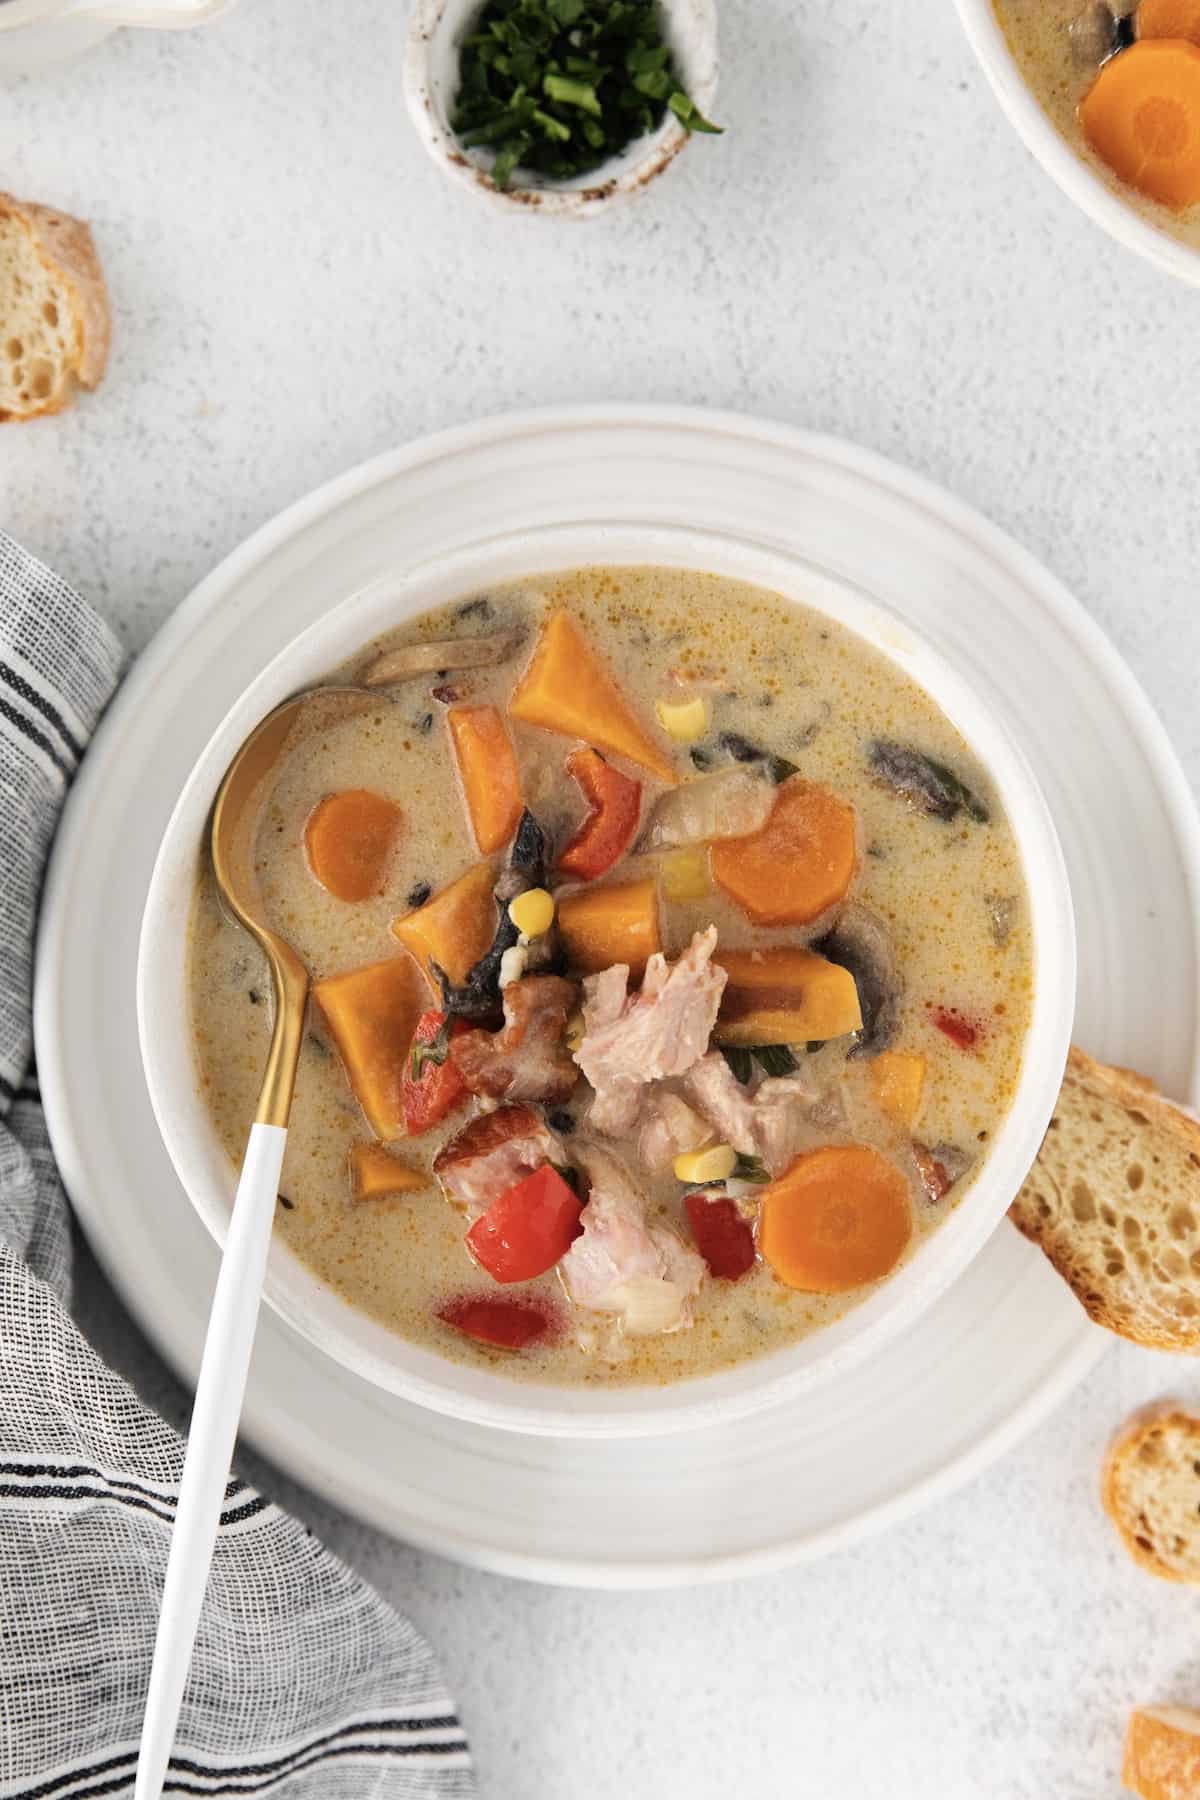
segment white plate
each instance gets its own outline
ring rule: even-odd
[[[104,723],[70,799],[49,876],[39,947],[35,1032],[42,1089],[62,1174],[96,1252],[140,1323],[176,1369],[194,1378],[216,1263],[215,1249],[179,1187],[154,1126],[138,1058],[133,1001],[138,925],[159,835],[192,762],[233,699],[285,641],[365,581],[506,530],[578,521],[705,526],[795,554],[886,602],[939,644],[1015,730],[1046,790],[1070,870],[1079,920],[1079,1038],[1103,1054],[1148,1070],[1175,1094],[1193,1094],[1200,1052],[1200,828],[1182,775],[1142,693],[1096,627],[1050,576],[999,532],[931,486],[849,446],[733,416],[666,408],[608,408],[519,415],[453,431],[377,460],[306,499],[251,539],[196,590],[146,652]],[[663,1585],[761,1569],[821,1553],[942,1493],[1013,1443],[1089,1370],[1105,1346],[1040,1257],[1004,1225],[956,1285],[881,1357],[794,1405],[671,1439],[605,1443],[526,1438],[437,1417],[350,1377],[265,1311],[245,1411],[245,1436],[297,1477],[371,1522],[423,1546],[526,1578],[600,1585]]]

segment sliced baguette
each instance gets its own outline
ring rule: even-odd
[[[1164,1579],[1200,1586],[1200,1419],[1168,1403],[1140,1412],[1127,1422],[1111,1445],[1103,1465],[1101,1498],[1130,1555],[1144,1568]]]
[[[1200,1712],[1186,1707],[1139,1708],[1131,1714],[1126,1737],[1122,1784],[1142,1800],[1200,1800]]]
[[[1129,1071],[1100,1064],[1073,1047],[1057,1107],[1037,1160],[1009,1213],[1019,1230],[1040,1246],[1095,1322],[1144,1346],[1200,1354],[1200,1122],[1161,1097],[1150,1080]]]
[[[94,388],[103,376],[109,348],[110,320],[105,285],[89,227],[74,218],[0,193],[0,421],[26,419],[58,411],[70,403],[78,386]]]

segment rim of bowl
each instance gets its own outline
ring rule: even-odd
[[[669,167],[691,136],[670,112],[656,131],[634,141],[626,150],[575,181],[532,187],[496,188],[487,170],[464,149],[450,127],[433,66],[433,47],[440,33],[454,28],[452,19],[479,11],[485,0],[416,0],[403,61],[403,86],[410,116],[425,149],[451,178],[481,198],[509,212],[528,216],[589,217],[604,209],[612,200],[640,192]],[[719,57],[715,0],[659,0],[671,44],[688,92],[702,112],[708,112],[716,95]]]
[[[606,1437],[658,1435],[752,1413],[847,1372],[923,1311],[976,1254],[999,1222],[1034,1160],[1058,1095],[1074,1018],[1075,928],[1066,868],[1048,807],[1022,751],[965,678],[883,602],[797,558],[739,538],[686,528],[585,523],[498,534],[403,572],[383,573],[339,602],[275,656],[224,717],[197,760],[163,834],[143,913],[137,971],[138,1028],[146,1080],[159,1129],[188,1198],[217,1242],[223,1244],[237,1175],[202,1103],[190,1027],[187,987],[187,927],[209,811],[225,767],[251,728],[279,700],[339,665],[390,626],[491,583],[535,578],[572,567],[665,565],[742,579],[830,617],[865,640],[926,691],[986,769],[1014,833],[1029,896],[1034,958],[1033,1006],[1016,1092],[972,1187],[949,1217],[876,1292],[824,1329],[762,1357],[661,1387],[585,1388],[514,1379],[443,1357],[373,1320],[336,1294],[275,1235],[263,1296],[299,1333],[353,1373],[438,1413],[485,1425],[540,1435]]]
[[[1112,190],[1057,130],[1024,80],[998,22],[990,0],[955,0],[960,23],[1003,111],[1030,153],[1070,199],[1112,238],[1160,268],[1193,285],[1200,285],[1200,254],[1139,214],[1133,203]]]

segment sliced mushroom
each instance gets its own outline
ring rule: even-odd
[[[637,848],[651,850],[752,834],[761,828],[772,810],[776,795],[774,785],[755,769],[739,766],[683,783],[664,794],[653,807]]]
[[[367,687],[392,685],[416,676],[448,670],[500,665],[514,655],[520,643],[520,634],[508,632],[410,644],[385,652],[370,664],[361,678],[361,684]]]
[[[1072,60],[1077,67],[1095,70],[1112,52],[1117,42],[1117,22],[1112,8],[1103,0],[1090,0],[1072,20],[1067,28]]]
[[[869,745],[868,758],[876,780],[906,800],[918,810],[944,821],[953,820],[962,809],[978,824],[988,823],[990,816],[988,808],[956,772],[947,765],[914,748],[892,740],[876,739]]]
[[[850,904],[841,914],[835,927],[814,946],[823,956],[849,970],[856,984],[863,1021],[861,1036],[849,1055],[857,1058],[872,1057],[890,1045],[897,1030],[902,984],[889,927],[879,914],[860,904]]]
[[[502,1018],[501,977],[504,954],[516,946],[520,935],[508,912],[510,902],[524,891],[544,885],[549,857],[545,833],[528,807],[522,814],[507,866],[501,873],[493,890],[498,910],[497,932],[489,949],[469,971],[463,984],[451,985],[444,971],[433,965],[442,989],[443,1010],[448,1014],[482,1024],[498,1025]],[[544,971],[554,960],[555,946],[548,938],[535,940],[539,953],[526,959],[526,972]]]

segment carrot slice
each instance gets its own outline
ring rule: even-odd
[[[391,799],[364,789],[352,789],[326,795],[310,814],[304,828],[304,843],[312,875],[333,897],[348,902],[359,902],[375,896],[383,890],[387,866],[402,823],[402,811]]]
[[[668,784],[678,780],[673,766],[628,706],[609,670],[568,613],[560,608],[547,618],[531,660],[509,700],[510,716],[628,758]]]
[[[483,855],[489,855],[507,843],[515,833],[522,811],[520,780],[515,754],[498,708],[490,705],[453,706],[446,715],[467,807],[478,848]]]
[[[760,830],[748,836],[718,840],[710,847],[713,879],[757,924],[809,924],[846,896],[858,867],[857,826],[854,809],[830,790],[794,776],[781,785],[771,813]]]
[[[652,877],[644,880],[593,887],[564,895],[558,905],[559,930],[570,966],[586,973],[598,972],[618,963],[628,964],[635,979],[642,974],[649,956],[661,949],[656,886]]]
[[[894,1268],[912,1236],[913,1224],[909,1186],[898,1168],[879,1152],[862,1144],[825,1147],[799,1156],[781,1177],[762,1191],[758,1245],[763,1256],[786,1285],[808,1292],[841,1293],[880,1279]]]
[[[465,874],[414,911],[393,920],[390,930],[418,962],[434,989],[439,989],[430,964],[436,962],[458,986],[491,944],[496,928],[497,911],[493,891],[495,877],[492,865],[484,860],[467,870]]]
[[[1173,38],[1150,38],[1138,42],[1105,63],[1079,106],[1079,119],[1087,142],[1119,178],[1151,199],[1177,211],[1200,201],[1200,46]]]
[[[1135,15],[1137,34],[1140,39],[1181,39],[1200,45],[1200,0],[1141,0]]]

